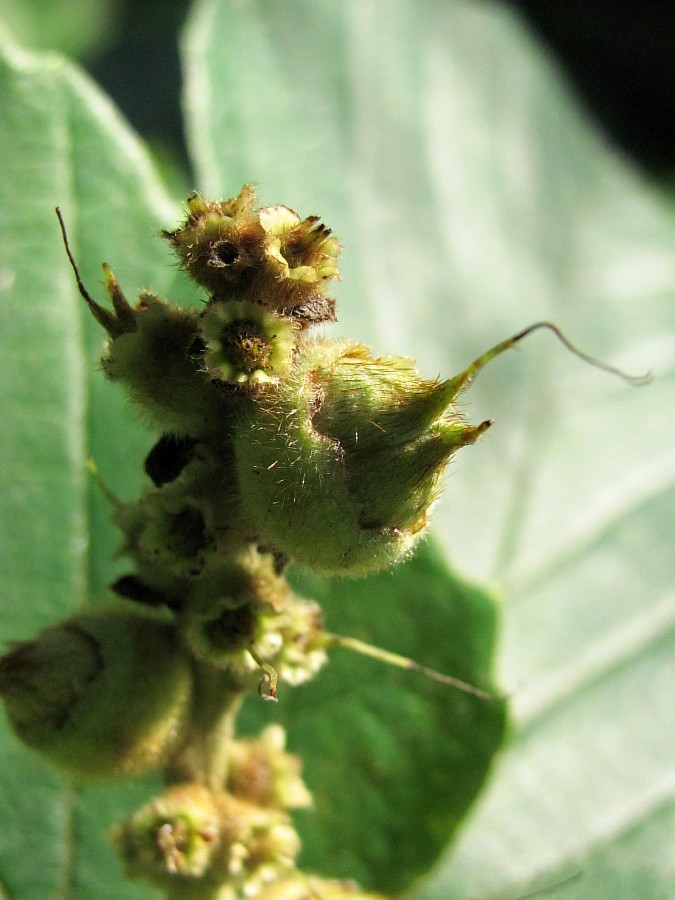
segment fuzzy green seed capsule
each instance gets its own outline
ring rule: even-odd
[[[89,610],[38,634],[35,639],[16,644],[0,661],[0,691],[12,726],[20,739],[54,763],[72,773],[93,778],[128,775],[159,765],[177,736],[185,712],[191,685],[189,663],[179,644],[174,627],[157,616],[122,605]]]
[[[228,408],[222,396],[203,371],[203,350],[199,330],[199,317],[195,311],[182,309],[148,292],[141,295],[136,318],[137,329],[110,338],[102,363],[105,374],[112,380],[122,383],[132,399],[138,403],[156,426],[164,431],[195,436],[210,433],[226,427]]]
[[[242,510],[261,540],[314,570],[340,574],[359,575],[379,570],[400,560],[411,550],[425,529],[430,508],[439,492],[441,475],[451,455],[460,447],[474,442],[490,423],[474,426],[466,425],[451,407],[458,391],[453,382],[440,383],[423,380],[409,361],[398,358],[375,359],[364,346],[334,341],[318,341],[300,346],[292,371],[283,382],[260,392],[238,421],[232,433]]]
[[[425,527],[428,513],[440,490],[440,479],[451,456],[460,447],[474,442],[489,425],[468,426],[451,406],[458,393],[452,382],[428,381],[418,374],[412,360],[403,357],[373,358],[368,347],[355,344],[339,355],[332,366],[324,366],[313,375],[321,393],[321,402],[312,420],[317,432],[338,441],[344,455],[353,494],[362,507],[358,522],[365,529],[389,529],[417,531]]]
[[[200,331],[206,345],[205,364],[209,377],[234,384],[257,383],[275,381],[287,373],[290,367],[294,348],[296,327],[291,320],[267,312],[264,307],[257,304],[234,301],[224,302],[212,302],[203,314],[200,325]]]

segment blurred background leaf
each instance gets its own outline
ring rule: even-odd
[[[121,23],[121,5],[115,0],[89,0],[86,4],[79,0],[43,0],[39,2],[32,0],[0,0],[0,18],[10,26],[14,37],[24,46],[34,49],[57,50],[70,55],[88,57],[102,52],[113,43],[118,34]]]
[[[291,202],[304,213],[330,209],[330,223],[345,242],[340,318],[342,333],[372,341],[379,352],[410,352],[430,374],[456,372],[486,347],[534,320],[553,317],[575,340],[602,356],[637,372],[654,367],[657,379],[648,389],[636,390],[582,366],[541,334],[482,374],[465,398],[472,421],[493,416],[498,424],[477,447],[460,455],[436,516],[436,534],[461,571],[502,586],[506,594],[501,662],[504,683],[515,687],[516,734],[475,816],[419,894],[429,899],[519,892],[582,869],[587,876],[567,887],[567,895],[590,896],[600,883],[606,896],[665,897],[672,887],[673,808],[672,705],[675,605],[669,537],[673,532],[674,425],[672,415],[675,306],[675,223],[669,203],[605,144],[522,24],[503,5],[471,2],[256,3],[204,0],[196,5],[185,45],[187,130],[200,188],[228,196],[242,181],[257,180],[266,200]],[[643,858],[647,834],[660,851]]]
[[[96,369],[103,337],[73,289],[73,279],[61,242],[53,207],[61,205],[75,253],[81,263],[83,277],[97,294],[100,290],[100,262],[110,253],[121,281],[135,292],[149,282],[161,291],[181,292],[165,250],[155,238],[159,226],[173,224],[180,208],[166,197],[144,149],[106,98],[75,69],[58,57],[38,57],[22,52],[3,36],[0,54],[0,154],[3,176],[0,186],[0,284],[1,294],[0,415],[2,420],[0,486],[1,510],[2,640],[29,638],[36,629],[67,614],[103,589],[120,563],[110,557],[117,540],[109,524],[104,501],[85,473],[86,454],[91,451],[115,493],[131,497],[142,481],[138,465],[152,438],[136,423],[119,391],[104,381]],[[17,743],[3,718],[0,746],[0,813],[9,826],[0,833],[0,882],[10,900],[65,897],[128,898],[148,896],[136,886],[120,887],[121,871],[107,843],[106,828],[148,794],[148,784],[130,783],[119,788],[75,790]]]

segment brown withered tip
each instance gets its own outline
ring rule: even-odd
[[[193,279],[210,293],[210,300],[217,302],[232,300],[257,304],[293,321],[302,328],[335,320],[335,300],[326,293],[327,282],[340,276],[336,261],[342,247],[329,229],[315,214],[304,219],[287,206],[255,208],[255,193],[251,185],[245,185],[237,197],[227,200],[210,201],[197,192],[188,197],[186,218],[178,228],[161,232],[171,245],[181,265]]]

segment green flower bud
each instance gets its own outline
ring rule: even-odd
[[[264,622],[263,634],[256,647],[259,657],[268,662],[274,667],[281,682],[295,686],[312,679],[327,661],[321,608],[315,602],[295,596],[285,604],[282,612],[273,617],[268,617]]]
[[[301,848],[301,842],[289,819],[284,814],[271,810],[261,810],[253,821],[250,836],[246,835],[245,840],[240,842],[238,847],[241,863],[241,873],[238,880],[241,885],[241,891],[246,896],[256,895],[267,885],[272,884],[294,870],[296,858]]]
[[[131,816],[129,820],[116,830],[115,837],[128,875],[146,880],[165,890],[172,890],[179,884],[227,885],[248,895],[256,893],[265,885],[285,876],[292,868],[301,843],[287,816],[276,810],[264,809],[237,799],[224,792],[210,792],[200,784],[177,784]]]
[[[339,278],[337,260],[342,247],[315,215],[303,220],[296,213],[284,205],[259,210],[260,222],[266,234],[265,251],[266,269],[271,271],[281,288],[277,307],[292,309],[298,317],[313,322],[334,319],[334,305],[324,296],[326,283],[334,277]],[[324,310],[317,316],[323,300]]]
[[[471,426],[464,423],[452,405],[459,391],[456,380],[441,383],[425,380],[415,371],[411,362],[400,358],[375,359],[363,345],[324,340],[305,344],[297,352],[290,375],[277,385],[268,385],[240,415],[232,437],[243,513],[261,541],[316,571],[360,575],[391,565],[406,555],[420,538],[426,526],[430,509],[439,492],[442,473],[455,450],[476,440],[491,423]]]
[[[191,686],[189,661],[182,651],[174,627],[158,616],[122,604],[92,609],[39,633],[34,640],[17,643],[0,660],[0,690],[12,728],[21,740],[59,766],[75,774],[89,777],[129,775],[159,765],[176,739],[185,714]]]
[[[284,809],[305,808],[312,805],[312,798],[301,777],[302,764],[299,757],[285,752],[286,736],[284,729],[278,724],[267,726],[258,740],[240,740],[232,741],[229,748],[229,762],[227,788],[234,796],[260,806]]]
[[[253,302],[274,310],[304,325],[335,319],[334,302],[326,293],[327,282],[338,275],[337,259],[342,247],[315,216],[303,220],[292,210],[283,205],[255,210],[255,196],[251,185],[246,185],[235,199],[212,202],[197,194],[188,199],[188,215],[181,228],[165,233],[183,265],[194,279],[208,289],[216,300],[231,300]]]
[[[132,815],[128,821],[114,830],[113,835],[130,877],[142,877],[161,886],[172,878],[199,879],[208,873],[214,854],[218,852],[221,832],[220,810],[215,797],[205,786],[189,783],[174,786]]]
[[[206,346],[205,364],[209,377],[235,384],[267,382],[277,380],[289,370],[295,343],[295,325],[290,321],[267,311],[261,306],[253,303],[233,301],[228,302],[218,301],[210,304],[202,317],[200,330]]]
[[[261,664],[272,666],[280,682],[297,685],[311,679],[327,661],[321,611],[317,604],[295,596],[284,578],[271,572],[271,560],[264,558],[256,571],[247,573],[233,566],[229,570],[232,579],[229,592],[219,597],[195,596],[185,606],[182,616],[182,630],[186,640],[197,657],[229,671],[244,684],[259,680]]]
[[[231,559],[242,539],[236,533],[237,498],[233,462],[226,446],[193,442],[191,456],[174,477],[159,488],[147,489],[138,501],[116,505],[112,520],[122,531],[125,537],[120,551],[133,559],[144,583],[179,606],[196,592],[211,597],[227,593],[231,579]],[[158,477],[153,464],[152,473]]]
[[[211,382],[204,372],[202,343],[199,331],[199,314],[195,311],[178,307],[149,292],[143,292],[135,314],[136,328],[110,338],[102,363],[107,378],[122,383],[133,401],[138,403],[154,424],[163,431],[196,436],[221,431],[227,427],[228,405],[222,394]]]
[[[231,545],[219,560],[217,583],[211,578],[205,591],[201,577],[182,609],[181,626],[182,632],[193,653],[200,659],[242,675],[258,670],[248,651],[256,646],[264,631],[265,617],[275,617],[293,597],[286,580],[275,571],[272,559],[250,545],[238,552]]]
[[[218,598],[209,598],[204,609],[198,601],[186,605],[182,622],[182,628],[186,641],[197,658],[214,664],[219,668],[229,670],[244,683],[250,681],[249,675],[258,671],[259,666],[248,651],[255,646],[260,636],[262,625],[262,615],[257,600],[225,595]]]
[[[220,296],[231,292],[239,292],[251,282],[261,264],[265,234],[255,212],[255,194],[252,185],[245,185],[237,197],[229,200],[209,201],[199,194],[194,194],[187,199],[188,214],[181,227],[173,231],[165,231],[164,235],[170,242],[182,265],[196,281],[212,293]]]

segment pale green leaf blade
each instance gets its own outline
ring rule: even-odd
[[[265,201],[291,203],[302,215],[327,209],[326,220],[345,242],[344,281],[359,276],[354,260],[367,264],[364,246],[359,250],[356,222],[358,196],[350,189],[348,159],[353,150],[344,126],[350,111],[348,58],[364,13],[353,5],[334,7],[302,3],[281,9],[273,4],[199,3],[185,43],[189,132],[204,191],[217,197],[235,194],[242,181],[258,181]],[[307,865],[316,870],[356,878],[369,888],[399,890],[428,865],[455,828],[488,770],[490,755],[499,744],[500,721],[489,714],[476,726],[475,745],[484,748],[472,758],[468,737],[455,735],[449,711],[454,701],[435,692],[424,713],[423,688],[401,689],[399,680],[381,693],[386,707],[395,709],[397,689],[402,705],[419,689],[419,717],[431,724],[417,747],[402,739],[398,783],[390,756],[382,760],[381,785],[362,806],[345,801],[345,790],[338,778],[318,775],[320,797],[315,818],[310,817],[303,830]],[[420,644],[416,658],[432,655],[439,668],[452,672],[455,659],[442,617],[456,615],[452,580],[437,569],[438,591],[447,580],[442,601],[426,603],[423,590],[416,599],[403,572],[390,576],[390,597],[382,587],[382,603],[370,600],[368,582],[344,588],[346,595],[363,604],[378,642],[386,646],[387,628],[399,629],[402,618],[409,626],[434,614],[439,620],[429,628],[430,648]],[[331,753],[322,765],[329,741],[306,748],[307,770],[336,768],[347,775],[339,756],[352,757],[341,718],[321,729],[333,736]],[[379,754],[387,756],[381,730],[371,730],[368,754],[348,767],[364,794]],[[361,337],[368,326],[368,311],[345,304],[338,315],[342,326],[351,319],[353,337]],[[368,684],[352,700],[366,722],[373,719]],[[457,638],[464,651],[462,666],[469,673],[477,669],[466,638]],[[407,727],[393,714],[389,715],[390,747],[396,746],[396,727]],[[445,802],[431,784],[445,771]],[[321,679],[310,703],[320,718]],[[336,584],[331,608],[338,610],[345,596]],[[465,610],[465,635],[480,627]],[[334,627],[343,631],[351,619],[346,608]],[[437,765],[433,775],[420,766],[420,757]],[[454,739],[467,749],[450,760]],[[397,317],[390,312],[381,323],[397,328]],[[387,349],[407,351],[404,338]],[[302,725],[292,716],[291,740]],[[412,105],[415,93],[407,91],[404,98]],[[445,717],[438,707],[448,703]],[[393,18],[404,24],[394,7]],[[396,796],[408,802],[397,807]],[[359,225],[368,228],[367,215]],[[396,240],[393,228],[386,234]],[[347,21],[354,27],[345,33]]]
[[[478,447],[462,452],[438,512],[435,531],[463,570],[482,578],[498,578],[506,591],[503,681],[516,687],[521,730],[475,820],[427,888],[429,897],[472,896],[549,881],[588,861],[589,881],[622,849],[621,879],[646,898],[666,896],[673,880],[669,854],[642,856],[647,833],[660,848],[672,841],[673,742],[672,677],[674,603],[672,591],[673,379],[675,267],[675,225],[669,205],[601,140],[574,102],[559,75],[508,8],[470,2],[275,3],[204,0],[197,4],[186,46],[189,61],[186,97],[192,145],[202,185],[210,192],[229,196],[242,180],[257,180],[265,200],[293,204],[302,214],[320,212],[346,243],[339,317],[345,334],[370,339],[378,351],[414,354],[428,373],[454,373],[488,346],[537,319],[553,318],[583,347],[635,372],[655,368],[655,384],[639,391],[584,368],[543,334],[481,375],[467,397],[472,421],[493,415],[498,424]],[[584,897],[584,880],[565,889]]]
[[[0,271],[2,456],[0,569],[2,573],[2,641],[25,638],[101,594],[116,569],[111,559],[117,539],[107,524],[105,503],[86,475],[86,454],[92,452],[104,477],[123,497],[136,490],[142,477],[139,462],[152,439],[132,418],[119,392],[106,385],[97,369],[103,338],[78,295],[62,244],[54,207],[61,205],[86,284],[102,299],[100,262],[109,257],[129,294],[151,283],[160,291],[169,288],[175,274],[157,236],[158,227],[174,222],[178,208],[165,197],[144,151],[107,100],[81,74],[57,57],[41,57],[23,53],[3,37],[0,61],[1,254]],[[108,786],[105,803],[97,792],[69,786],[14,739],[3,717],[0,739],[0,806],[6,826],[0,837],[0,885],[11,900],[49,900],[53,898],[133,898],[149,895],[144,889],[121,883],[121,870],[105,833],[109,825],[150,793],[149,785]]]

